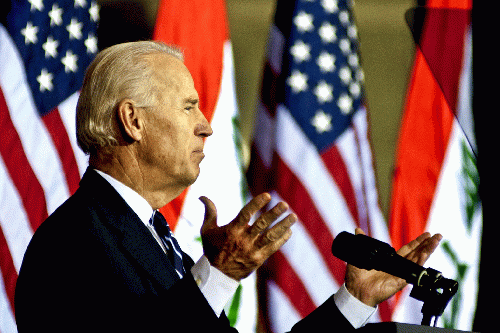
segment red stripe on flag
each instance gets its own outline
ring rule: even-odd
[[[12,121],[3,93],[2,89],[0,89],[0,130],[2,134],[2,143],[0,146],[0,151],[11,179],[17,189],[33,230],[36,230],[41,223],[48,217],[47,208],[44,191],[29,163],[24,151],[19,135]]]
[[[317,247],[329,269],[339,285],[343,283],[345,272],[345,266],[344,262],[331,255],[331,247],[334,237],[321,216],[318,212],[313,201],[304,186],[296,176],[281,159],[276,153],[275,158],[277,162],[277,173],[281,177],[277,177],[276,190],[280,195],[282,199],[288,203],[290,207],[297,215]]]
[[[64,172],[70,195],[76,191],[79,185],[80,177],[78,166],[67,132],[60,115],[59,110],[56,108],[41,118],[42,119],[50,135],[58,153]]]
[[[11,254],[0,224],[0,272],[1,270],[5,290],[10,303],[10,308],[14,313],[14,303],[15,287],[18,275],[13,262]]]

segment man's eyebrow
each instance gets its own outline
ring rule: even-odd
[[[186,103],[194,104],[198,104],[199,103],[199,99],[195,98],[194,98],[188,97],[190,98],[187,98],[183,101]]]

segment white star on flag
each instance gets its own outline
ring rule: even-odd
[[[352,25],[350,25],[347,29],[347,35],[352,39],[357,39],[357,30],[356,26]]]
[[[346,11],[341,11],[339,14],[339,19],[343,25],[348,25],[349,23],[349,13]]]
[[[345,85],[348,85],[351,81],[352,77],[352,73],[349,67],[345,66],[339,70],[339,76],[342,81]]]
[[[321,3],[321,4],[325,11],[326,12],[330,14],[336,13],[338,10],[338,1],[336,0],[322,0]]]
[[[350,95],[344,94],[343,94],[338,98],[337,105],[343,114],[347,114],[351,113],[352,109],[352,98],[348,96]]]
[[[46,41],[42,46],[45,52],[45,58],[50,58],[48,57],[56,58],[57,54],[57,47],[59,46],[59,42],[58,41],[53,39],[52,36],[49,36]]]
[[[82,37],[81,28],[82,30],[83,25],[80,21],[79,23],[76,18],[72,18],[69,25],[66,28],[69,34],[69,38],[70,40],[75,39],[81,39]]]
[[[47,69],[43,68],[40,75],[36,77],[38,82],[39,82],[40,86],[40,92],[43,92],[47,90],[50,91],[53,89],[52,78],[53,80],[53,74],[47,71]]]
[[[34,44],[37,43],[38,39],[37,40],[38,27],[33,25],[31,22],[28,22],[25,28],[21,30],[21,34],[25,37],[25,44],[30,44],[30,43]]]
[[[31,9],[32,13],[35,9],[39,11],[42,11],[44,9],[43,2],[42,0],[28,0],[28,1],[31,5],[30,11]]]
[[[325,51],[324,51],[318,56],[317,60],[317,64],[320,68],[321,72],[325,73],[328,72],[333,72],[335,69],[335,56]]]
[[[310,46],[299,40],[291,47],[290,51],[293,57],[294,57],[294,61],[298,63],[309,60],[311,56],[310,55]]]
[[[358,67],[359,65],[359,59],[357,55],[353,53],[354,54],[349,55],[348,58],[348,62],[351,67]]]
[[[75,8],[79,7],[81,8],[85,8],[87,4],[86,1],[87,0],[75,0],[74,2],[74,6]]]
[[[352,95],[357,98],[361,93],[361,87],[359,83],[358,82],[354,82],[349,85],[349,90]]]
[[[61,25],[63,20],[62,19],[63,10],[55,3],[52,7],[48,14],[50,18],[50,27],[57,26],[55,25],[59,26]]]
[[[339,47],[344,54],[345,55],[349,54],[351,51],[350,42],[349,40],[344,38],[345,39],[341,39],[339,43]]]
[[[292,90],[294,93],[298,93],[302,91],[304,91],[308,88],[307,81],[308,77],[304,74],[297,70],[294,70],[290,76],[287,80],[287,83],[291,86]]]
[[[97,53],[98,49],[97,42],[97,38],[91,33],[90,33],[84,43],[87,49],[87,53],[91,53],[93,54]]]
[[[78,58],[77,55],[73,54],[71,50],[67,50],[65,55],[61,60],[65,67],[65,72],[67,73],[71,71],[72,72],[76,72],[78,68],[77,63]]]
[[[305,13],[307,12],[300,11],[294,19],[294,22],[300,32],[308,32],[313,30],[314,29],[313,22],[313,16],[310,14]]]
[[[97,22],[99,18],[99,5],[94,1],[92,1],[90,6],[89,11],[90,17],[92,21]]]
[[[332,117],[330,114],[326,114],[323,110],[318,110],[313,118],[312,117],[311,123],[319,134],[329,131],[332,129]]]
[[[315,88],[314,93],[316,96],[318,100],[318,102],[322,104],[333,100],[333,86],[322,79]]]
[[[324,43],[329,43],[333,42],[337,40],[336,31],[336,27],[335,27],[328,22],[324,22],[320,27],[318,30],[319,35],[321,39]]]

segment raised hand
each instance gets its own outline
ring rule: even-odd
[[[406,286],[406,281],[402,279],[386,273],[374,270],[366,270],[357,268],[351,265],[347,265],[345,280],[347,290],[354,296],[364,303],[371,306],[375,306],[389,298]],[[442,238],[440,234],[431,235],[427,231],[397,251],[398,254],[420,265],[424,264],[437,247]],[[360,228],[356,228],[355,234],[364,234]]]
[[[216,208],[212,201],[205,197],[199,197],[205,206],[205,217],[201,231],[204,253],[211,264],[228,276],[238,281],[246,277],[263,264],[265,260],[279,249],[291,236],[291,227],[297,219],[296,214],[290,214],[270,228],[268,227],[288,210],[288,205],[282,201],[271,209],[260,215],[253,224],[249,225],[251,218],[271,201],[271,196],[266,192],[255,197],[242,209],[234,220],[225,226],[219,227],[217,223],[217,215]]]

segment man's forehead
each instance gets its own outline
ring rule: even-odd
[[[151,59],[154,73],[160,81],[168,85],[180,86],[193,85],[193,80],[191,74],[187,68],[181,60],[171,55],[167,54],[157,54],[156,56],[152,56]]]

